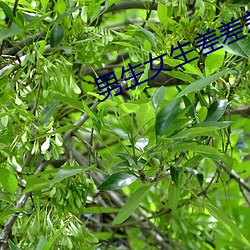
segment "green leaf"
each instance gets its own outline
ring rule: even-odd
[[[15,213],[22,212],[23,212],[24,209],[18,209],[8,208],[4,211],[0,212],[0,222],[3,223],[4,223],[6,219],[8,219],[9,216]]]
[[[139,26],[139,30],[136,31],[135,36],[135,37],[139,39],[138,40],[142,41],[146,39],[147,40],[148,40],[155,49],[157,46],[155,39],[155,35],[153,33],[146,29]]]
[[[64,222],[66,224],[60,228],[60,229],[56,231],[52,238],[46,243],[42,250],[47,250],[51,249],[52,246],[54,241],[58,238],[60,234],[64,231],[67,226],[68,226],[69,222],[68,223]]]
[[[166,87],[162,86],[155,92],[156,93],[152,96],[151,100],[154,108],[156,111],[164,99],[166,92]]]
[[[135,112],[140,109],[140,105],[131,103],[122,103],[119,107],[120,112],[125,115]]]
[[[230,70],[226,70],[219,72],[201,79],[192,83],[189,85],[182,91],[177,95],[177,98],[187,94],[190,93],[197,91],[203,88],[217,80],[222,76],[230,72]]]
[[[220,222],[221,222],[226,229],[230,232],[231,232],[233,236],[234,236],[239,240],[246,246],[249,248],[250,248],[250,243],[240,231],[233,221],[228,218],[223,212],[211,204],[200,199],[203,203],[210,214],[214,217]]]
[[[66,11],[56,18],[56,20],[52,23],[57,23],[61,20],[68,16],[69,15],[70,15],[75,12],[79,10],[79,9],[83,7],[83,5],[79,5],[75,7],[73,7],[73,8]]]
[[[204,179],[204,177],[202,173],[193,168],[186,167],[185,169],[193,175],[195,176],[199,183],[201,187],[202,187]]]
[[[249,0],[233,0],[232,3],[233,4],[242,4],[246,5],[249,4]]]
[[[2,1],[0,1],[0,8],[2,8],[6,16],[12,21],[14,21],[14,17],[13,13],[11,9],[7,4]]]
[[[177,209],[178,202],[180,197],[180,189],[172,182],[169,187],[168,192],[168,200],[169,206],[173,211]]]
[[[208,109],[207,108],[203,106],[203,108],[202,106],[198,112],[198,117],[200,122],[203,122],[205,119],[207,115]]]
[[[53,115],[56,109],[58,108],[59,102],[55,100],[52,100],[51,103],[50,103],[46,105],[45,103],[44,108],[42,114],[42,124],[46,124],[50,119]]]
[[[228,104],[228,100],[226,99],[221,99],[223,100],[216,101],[209,106],[208,111],[207,118],[206,116],[205,122],[210,121],[219,121],[219,120],[224,114],[226,110]]]
[[[192,126],[195,127],[218,127],[215,129],[220,129],[228,127],[228,126],[233,123],[230,121],[225,121],[221,122],[215,121],[203,121],[205,122],[198,123]]]
[[[186,129],[170,137],[170,139],[188,139],[193,138],[195,137],[204,135],[205,136],[207,132],[214,131],[220,128],[217,127],[194,127]]]
[[[16,191],[18,187],[18,181],[15,175],[10,171],[8,169],[0,168],[0,182],[5,189],[12,194],[14,194]]]
[[[149,185],[145,185],[139,188],[131,195],[130,196],[127,201],[121,209],[117,215],[112,223],[113,224],[120,224],[123,222],[131,215],[141,202],[148,192],[151,186]]]
[[[16,36],[23,32],[23,29],[21,29],[17,26],[12,26],[10,30],[10,28],[0,30],[0,41],[2,41],[7,38],[14,36]]]
[[[96,206],[92,206],[90,207],[84,207],[80,208],[81,215],[82,214],[97,214],[110,213],[114,213],[119,212],[120,209],[116,208],[108,207]]]
[[[49,2],[49,0],[40,0],[41,4],[44,9],[46,9]]]
[[[49,188],[51,184],[51,180],[50,180],[43,178],[35,176],[31,176],[26,178],[26,187],[24,191],[25,192],[37,191],[42,190]]]
[[[165,71],[164,73],[168,75],[181,80],[185,82],[191,83],[195,81],[195,79],[189,75],[185,73],[178,71]]]
[[[66,104],[83,112],[85,112],[85,111],[81,102],[75,99],[71,98],[67,96],[65,96],[59,93],[55,92],[53,96],[58,100]]]
[[[41,235],[37,246],[36,249],[37,250],[43,250],[43,248],[46,244],[48,242],[45,236],[43,235]]]
[[[117,190],[129,185],[135,181],[136,179],[137,178],[133,175],[127,173],[121,172],[113,174],[106,179],[98,188],[100,190]]]
[[[10,249],[11,250],[21,250],[21,248],[20,248],[16,245],[10,240],[8,241]]]
[[[249,59],[250,57],[250,38],[249,36],[245,38],[238,41],[237,42],[237,43],[241,49]]]
[[[220,69],[220,68],[223,64],[224,60],[225,52],[224,50],[218,50],[208,55],[205,61],[205,71],[207,76],[210,75]]]
[[[178,186],[179,173],[181,169],[179,168],[175,168],[177,167],[170,166],[170,172],[171,178],[175,185]]]
[[[86,171],[86,169],[82,167],[76,166],[77,167],[69,166],[67,167],[61,168],[56,175],[52,181],[51,186],[55,184],[56,183],[60,182],[66,178],[71,177],[69,176],[73,176]]]
[[[62,25],[60,24],[59,24],[55,26],[54,27],[51,32],[50,41],[50,43],[51,47],[55,47],[60,43],[63,38],[64,33],[64,29]]]
[[[179,103],[178,99],[174,99],[173,101],[160,111],[158,115],[156,117],[155,128],[156,132],[156,136],[161,136],[166,133],[171,126],[174,122],[178,113],[179,107]]]
[[[167,8],[166,4],[165,4],[161,2],[158,3],[157,11],[158,17],[161,23],[166,24],[167,24],[168,17],[167,14]]]

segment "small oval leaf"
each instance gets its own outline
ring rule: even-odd
[[[56,47],[61,41],[63,37],[64,33],[64,29],[62,25],[60,24],[58,25],[57,25],[52,29],[50,39],[50,43],[51,47]]]

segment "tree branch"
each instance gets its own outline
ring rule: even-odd
[[[226,171],[230,176],[230,177],[238,182],[240,186],[242,186],[246,191],[250,192],[250,187],[237,173],[233,170],[230,171],[226,166],[226,164],[225,166],[222,162],[222,164],[219,164],[219,167]]]

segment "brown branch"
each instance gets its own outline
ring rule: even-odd
[[[233,170],[229,170],[222,162],[220,165],[219,163],[219,167],[226,171],[230,176],[233,179],[237,181],[239,185],[243,187],[246,191],[250,192],[250,186]]]
[[[141,27],[144,28],[146,24],[147,23],[145,22],[149,20],[152,10],[153,7],[155,3],[155,0],[153,0],[153,1],[150,8],[148,12],[147,12],[146,21],[144,21],[144,22]]]
[[[35,42],[35,41],[39,40],[44,37],[45,33],[46,32],[41,32],[37,33],[32,36],[28,36],[24,39],[13,44],[13,47],[7,48],[3,50],[3,55],[15,55],[15,54],[26,46],[28,46]]]

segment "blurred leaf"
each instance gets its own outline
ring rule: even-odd
[[[182,170],[179,168],[175,168],[177,167],[170,166],[170,172],[171,178],[175,185],[178,186],[179,172]]]
[[[219,121],[219,120],[224,114],[226,110],[228,104],[228,100],[227,99],[223,99],[223,100],[216,101],[210,105],[208,109],[208,113],[206,118],[204,122],[211,121]]]
[[[56,109],[58,108],[59,102],[55,100],[51,101],[51,103],[47,104],[44,105],[44,108],[42,114],[42,124],[44,124],[48,123],[50,119],[53,115]]]
[[[19,28],[18,26],[13,26],[10,28],[0,30],[0,41],[2,41],[7,38],[14,36],[16,36],[23,32],[24,30]]]
[[[130,114],[136,111],[140,108],[140,105],[131,103],[122,103],[119,107],[121,113],[126,115],[129,114]]]
[[[37,250],[43,250],[43,248],[48,241],[47,240],[45,236],[43,235],[41,235],[37,246],[36,249]]]
[[[195,176],[199,183],[201,187],[202,187],[204,179],[204,177],[202,173],[193,168],[186,167],[185,169],[191,173],[191,174]]]
[[[220,128],[216,127],[192,127],[187,129],[186,129],[170,137],[172,139],[186,139],[193,138],[197,136],[205,135],[210,131],[214,131]]]
[[[86,168],[78,166],[75,167],[71,166],[66,166],[68,167],[64,167],[60,169],[54,178],[51,183],[51,186],[58,182],[61,182],[62,180],[71,176],[73,176],[86,171]]]
[[[46,179],[41,177],[33,176],[31,176],[26,178],[26,187],[24,191],[25,192],[37,191],[42,190],[49,188],[51,184],[51,180]]]
[[[198,112],[198,117],[200,122],[203,122],[205,119],[207,115],[208,110],[207,109],[207,108],[203,106],[203,108],[202,106]]]
[[[212,83],[217,80],[222,76],[230,72],[230,70],[226,70],[219,72],[201,79],[190,84],[181,92],[177,95],[177,98],[187,94],[193,92],[200,90],[206,86]]]
[[[81,102],[77,100],[61,94],[56,92],[55,92],[53,96],[54,96],[54,98],[66,104],[83,112],[85,112],[85,111]]]
[[[112,224],[120,224],[126,220],[134,211],[138,206],[149,191],[149,189],[152,187],[149,185],[144,185],[136,190],[133,194],[131,194],[126,202],[117,215],[113,221]]]
[[[225,52],[224,50],[218,50],[208,55],[205,61],[205,71],[207,76],[210,75],[220,69],[220,68],[223,64],[224,60]]]
[[[0,168],[0,182],[5,189],[12,194],[14,194],[16,191],[18,187],[18,181],[16,177],[12,172],[7,169],[3,168]]]
[[[9,216],[15,213],[22,212],[25,210],[23,209],[17,209],[9,208],[4,211],[0,212],[0,222],[3,223],[4,223],[6,219],[8,219]]]
[[[185,73],[178,71],[165,71],[164,73],[175,78],[179,79],[185,82],[191,83],[195,81],[195,79],[186,73]]]
[[[161,23],[166,24],[167,24],[168,17],[167,14],[167,7],[165,3],[161,2],[158,3],[157,11],[158,17]]]
[[[65,223],[60,229],[56,231],[52,238],[46,243],[42,249],[43,250],[47,250],[51,249],[52,246],[54,242],[65,229],[68,225],[69,221],[68,223],[64,222]]]
[[[63,38],[64,32],[64,27],[60,24],[59,24],[55,26],[54,27],[51,32],[50,41],[50,43],[51,47],[55,47],[60,43]]]
[[[225,128],[232,124],[232,122],[230,121],[225,121],[221,122],[215,121],[203,121],[205,122],[198,123],[192,126],[195,127],[217,127],[217,129],[220,129]]]
[[[203,203],[211,215],[224,225],[227,230],[232,233],[232,235],[236,237],[239,240],[246,246],[249,248],[250,248],[250,244],[249,242],[236,226],[233,221],[228,218],[223,212],[211,204],[200,199]]]
[[[180,197],[180,190],[173,182],[171,183],[170,183],[168,191],[168,203],[170,208],[174,211],[177,209],[178,202]]]
[[[179,103],[178,99],[173,100],[173,101],[160,111],[156,117],[155,126],[156,136],[161,136],[165,134],[174,122],[176,117],[178,113],[179,107]]]
[[[154,109],[157,111],[158,108],[164,99],[166,92],[166,87],[162,86],[155,92],[155,93],[152,97],[151,99]]]
[[[243,51],[248,58],[250,58],[250,38],[249,36],[245,38],[238,41],[237,42],[242,51]]]
[[[2,1],[0,1],[0,8],[2,8],[6,16],[12,21],[14,21],[14,17],[13,13],[11,9],[7,4]]]
[[[249,4],[249,0],[233,0],[232,3],[233,4],[245,4],[245,5]]]
[[[100,190],[117,190],[129,185],[134,182],[137,178],[133,175],[127,173],[121,172],[113,174],[106,179],[98,188]]]
[[[136,38],[141,41],[145,40],[145,39],[149,41],[151,43],[152,47],[156,48],[157,46],[155,39],[155,35],[150,31],[139,26],[139,31],[138,29],[135,33],[135,38]]]
[[[16,245],[10,240],[8,241],[10,249],[11,250],[23,250],[20,248]]]
[[[110,213],[114,213],[119,212],[120,209],[116,208],[108,207],[96,206],[93,206],[89,207],[82,207],[80,212],[83,214],[99,214]]]

